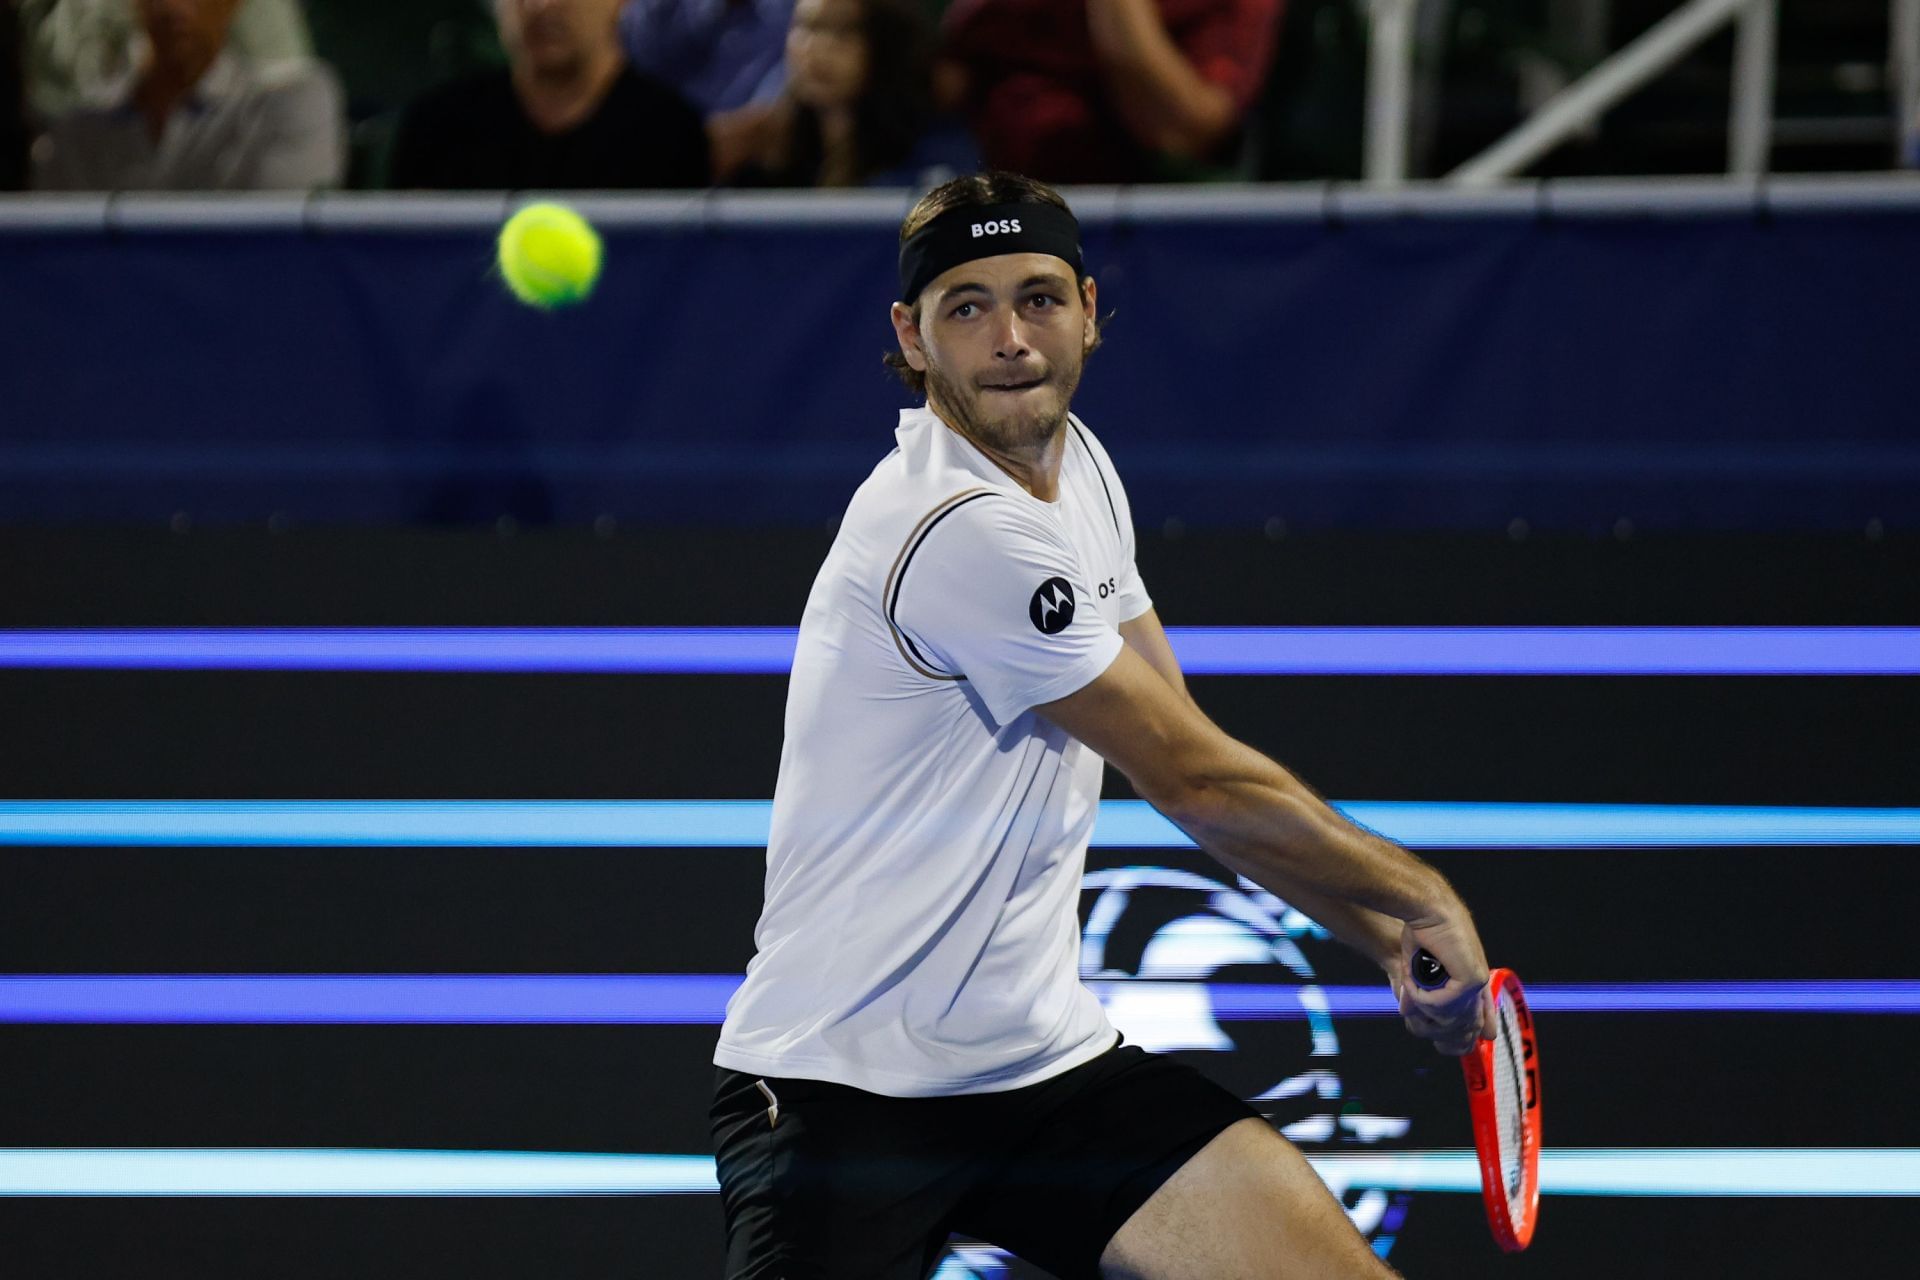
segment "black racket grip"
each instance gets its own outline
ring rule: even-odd
[[[1422,948],[1417,950],[1411,964],[1412,976],[1417,985],[1426,990],[1435,990],[1445,985],[1450,976],[1447,970],[1430,952]]]

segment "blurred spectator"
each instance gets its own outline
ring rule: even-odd
[[[708,116],[774,98],[785,83],[784,51],[794,0],[625,0],[619,18],[620,39],[634,67],[673,87],[702,113]]]
[[[134,0],[140,35],[119,78],[94,86],[94,97],[49,117],[33,149],[34,186],[47,190],[167,189],[176,190],[302,189],[339,183],[344,165],[343,101],[337,81],[324,65],[303,58],[251,63],[226,47],[239,0]]]
[[[446,189],[700,188],[709,182],[708,139],[700,114],[670,88],[632,68],[622,52],[615,28],[620,0],[494,0],[508,67],[454,81],[410,105],[400,124],[390,171],[391,186]]]
[[[25,186],[27,167],[27,136],[19,25],[12,4],[0,5],[0,191],[20,190]]]
[[[1282,0],[956,0],[945,17],[945,49],[955,95],[989,164],[1053,182],[1131,182],[1167,176],[1167,170],[1222,163],[1241,122],[1259,95],[1271,58]]]
[[[145,38],[134,0],[18,0],[25,39],[29,105],[41,118],[52,118],[73,108],[110,102],[132,74],[145,49]],[[248,65],[310,59],[314,52],[299,0],[243,0],[231,21],[225,48]]]
[[[958,126],[938,127],[931,88],[933,29],[918,0],[797,0],[785,44],[786,88],[773,102],[717,116],[711,123],[718,179],[739,186],[847,187],[862,185],[924,186],[978,167],[973,148]]]

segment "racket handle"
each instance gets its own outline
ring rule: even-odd
[[[1430,990],[1438,989],[1446,984],[1450,976],[1445,968],[1430,952],[1422,948],[1417,950],[1412,960],[1411,971],[1415,983],[1423,989]]]

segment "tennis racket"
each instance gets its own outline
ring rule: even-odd
[[[1503,1250],[1516,1253],[1530,1245],[1538,1213],[1541,1097],[1537,1040],[1523,986],[1510,969],[1494,969],[1489,978],[1489,993],[1494,1006],[1496,1034],[1493,1040],[1479,1040],[1461,1060],[1468,1093],[1484,1203],[1492,1233]],[[1444,985],[1449,974],[1432,955],[1421,949],[1413,960],[1414,981],[1427,990]]]

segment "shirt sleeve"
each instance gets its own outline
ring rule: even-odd
[[[927,676],[967,679],[998,724],[1005,725],[1034,706],[1075,693],[1104,672],[1121,650],[1121,637],[1100,615],[1078,556],[1045,514],[1027,509],[1015,496],[986,490],[951,501],[921,525],[905,548],[887,595],[888,620],[910,661]]]
[[[1116,615],[1122,623],[1140,617],[1154,605],[1136,564],[1136,533],[1128,497],[1117,470],[1104,446],[1076,418],[1072,421],[1086,443],[1089,455],[1104,485],[1120,540],[1122,569],[1118,577],[1116,597]]]
[[[1118,582],[1117,601],[1117,615],[1122,622],[1128,622],[1141,616],[1153,607],[1153,602],[1146,588],[1131,553],[1131,535],[1128,536],[1129,553]]]
[[[338,186],[344,175],[346,152],[343,90],[325,64],[307,63],[297,75],[269,91],[267,100],[272,129],[250,184],[259,189],[295,190]]]
[[[668,75],[676,65],[684,66],[692,54],[683,33],[674,26],[675,8],[658,0],[625,0],[618,13],[617,26],[623,50],[632,66],[646,74],[658,77]]]
[[[1136,533],[1127,497],[1114,468],[1108,461],[1107,466],[1113,478],[1115,503],[1120,523],[1124,567],[1119,578],[1116,596],[1117,616],[1123,623],[1139,617],[1153,607],[1153,601],[1137,568]]]

